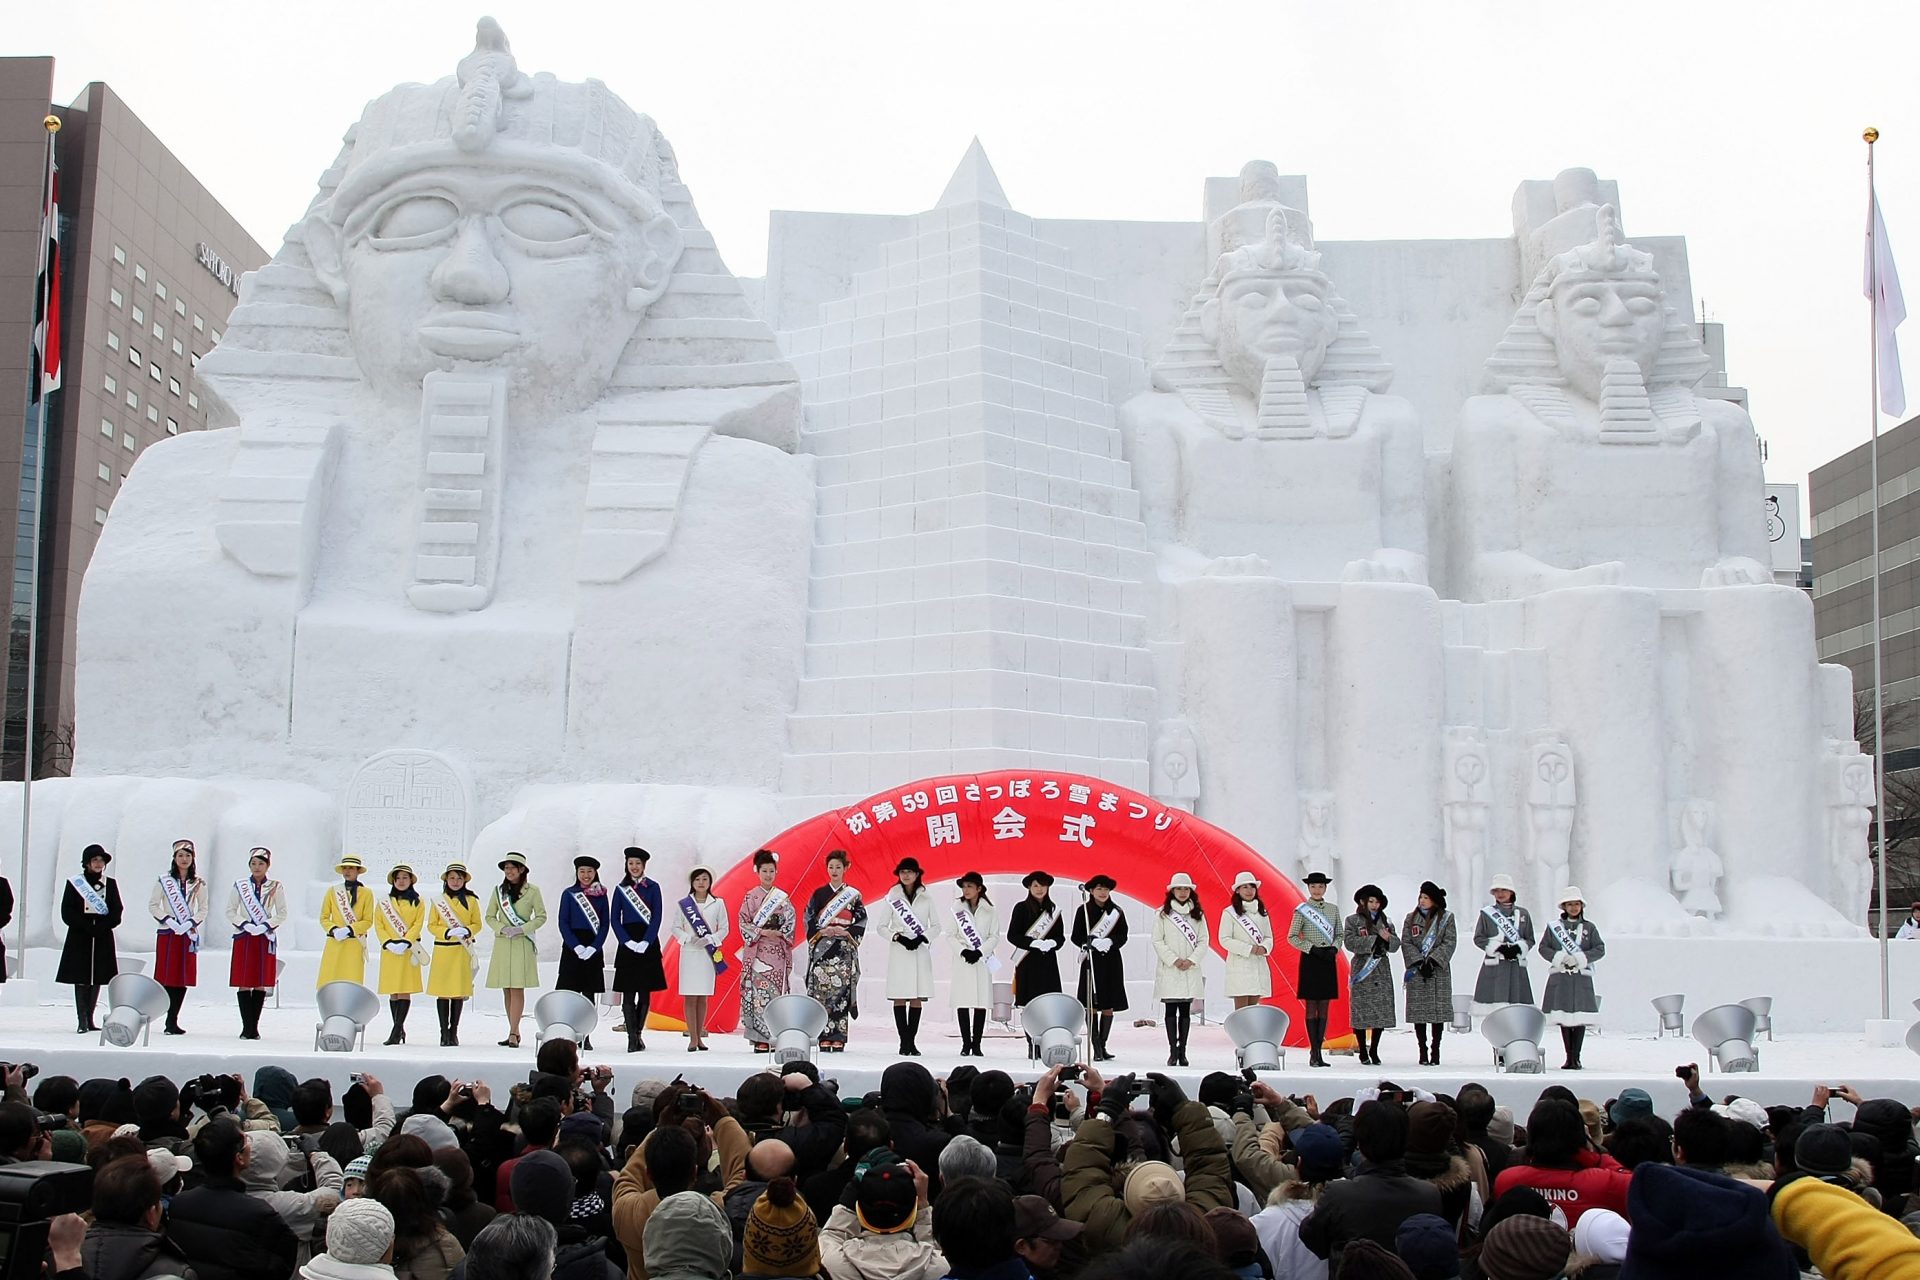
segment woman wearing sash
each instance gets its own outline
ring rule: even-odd
[[[1457,925],[1447,908],[1445,891],[1429,880],[1421,885],[1417,908],[1406,916],[1402,928],[1406,1017],[1415,1029],[1420,1055],[1420,1065],[1440,1065],[1440,1048],[1444,1029],[1452,1017],[1452,981],[1450,963],[1457,945]]]
[[[4,875],[0,875],[0,929],[11,924],[15,907],[14,892],[9,881]],[[0,939],[0,983],[6,982],[6,951],[4,939]]]
[[[469,871],[463,862],[453,861],[442,872],[443,893],[428,915],[427,930],[433,944],[426,990],[435,997],[442,1047],[458,1047],[458,1027],[464,1005],[473,995],[476,966],[473,950],[482,921],[482,908],[478,898],[469,888]]]
[[[1192,878],[1182,871],[1171,878],[1161,910],[1155,914],[1152,942],[1158,960],[1154,996],[1165,1008],[1169,1066],[1188,1066],[1186,1051],[1191,1021],[1192,1002],[1204,998],[1204,983],[1201,966],[1210,944],[1210,931]]]
[[[389,871],[390,894],[379,904],[374,923],[375,936],[381,948],[377,993],[388,996],[392,1027],[386,1045],[405,1044],[405,1019],[410,1011],[411,995],[423,989],[418,958],[425,953],[419,950],[427,910],[417,890],[415,872],[409,864],[398,864]]]
[[[1236,1010],[1256,1004],[1269,997],[1272,991],[1271,958],[1275,930],[1259,892],[1260,882],[1249,870],[1237,874],[1232,888],[1233,898],[1220,917],[1218,935],[1226,956],[1226,991]]]
[[[1330,878],[1316,870],[1303,879],[1310,898],[1298,904],[1288,929],[1287,942],[1300,953],[1295,994],[1302,1000],[1311,1053],[1310,1067],[1329,1067],[1322,1053],[1331,1003],[1339,997],[1337,961],[1339,922],[1332,907],[1324,900]]]
[[[1039,996],[1062,991],[1057,952],[1065,938],[1064,919],[1051,900],[1050,889],[1055,877],[1046,872],[1037,870],[1023,877],[1022,883],[1028,894],[1011,910],[1006,939],[1021,953],[1015,969],[1014,982],[1015,1005],[1020,1008]],[[1036,1055],[1035,1045],[1028,1038],[1028,1054],[1030,1062]]]
[[[680,942],[679,965],[679,990],[685,1004],[689,1052],[709,1050],[704,1038],[707,1002],[716,989],[717,979],[727,968],[721,945],[729,934],[728,910],[725,901],[711,894],[713,876],[709,868],[695,866],[689,876],[689,894],[677,902],[670,924],[672,936]]]
[[[103,847],[94,843],[83,850],[83,873],[70,878],[63,891],[61,913],[67,932],[55,981],[73,985],[78,1033],[99,1031],[94,1015],[100,988],[118,974],[113,932],[123,919],[123,906],[116,880],[105,876],[105,868],[111,857]]]
[[[932,995],[932,944],[942,931],[931,894],[925,888],[922,869],[916,858],[906,857],[895,866],[896,884],[883,900],[874,928],[889,940],[886,993],[893,1006],[900,1055],[921,1056],[916,1043],[924,1001]]]
[[[961,1056],[983,1056],[982,1039],[987,1012],[992,1002],[993,971],[989,961],[999,939],[997,911],[986,894],[982,875],[970,870],[955,881],[961,895],[950,908],[951,929],[946,931],[957,959],[950,978],[950,999],[959,1016],[963,1040]]]
[[[357,855],[347,854],[339,860],[334,869],[343,877],[341,884],[332,887],[323,898],[320,925],[329,938],[324,946],[317,979],[318,987],[338,980],[364,985],[366,955],[364,939],[372,931],[376,908],[373,892],[358,881],[365,864]]]
[[[1077,996],[1089,1011],[1090,1033],[1095,1061],[1108,1061],[1116,1057],[1107,1049],[1114,1012],[1128,1009],[1122,950],[1127,938],[1127,923],[1121,907],[1110,899],[1117,884],[1112,876],[1096,875],[1085,884],[1090,896],[1076,910],[1072,936],[1074,944],[1082,950]]]
[[[576,992],[594,1000],[605,991],[604,950],[611,924],[607,893],[599,878],[600,860],[586,854],[575,858],[576,884],[561,895],[558,924],[563,945],[554,989]],[[590,1037],[582,1037],[579,1048],[591,1050]]]
[[[181,838],[173,843],[170,869],[160,877],[150,895],[149,908],[158,925],[153,977],[167,990],[169,1002],[164,1031],[169,1036],[186,1034],[177,1021],[188,988],[197,985],[197,955],[201,942],[201,932],[208,913],[208,894],[205,882],[199,878],[193,841]]]
[[[1351,1025],[1355,1031],[1361,1064],[1380,1065],[1378,1050],[1383,1030],[1397,1024],[1390,954],[1402,947],[1385,912],[1387,897],[1377,885],[1365,884],[1353,895],[1357,911],[1346,918],[1343,941],[1350,955]]]
[[[1534,927],[1529,911],[1517,905],[1514,883],[1508,875],[1495,875],[1489,884],[1493,903],[1482,908],[1476,920],[1472,943],[1485,954],[1474,992],[1475,1011],[1485,1013],[1509,1003],[1533,1003],[1533,995],[1525,964],[1525,954],[1535,943]]]
[[[760,849],[752,857],[759,883],[744,896],[738,922],[743,945],[738,957],[744,967],[741,976],[741,1030],[757,1052],[770,1052],[773,1035],[764,1015],[769,1002],[789,991],[794,940],[797,934],[797,917],[787,893],[775,886],[779,858],[772,850]]]
[[[498,864],[504,878],[492,893],[484,919],[496,936],[485,985],[502,991],[511,1030],[500,1046],[518,1048],[520,1043],[519,1027],[524,1014],[525,990],[540,986],[534,934],[546,921],[547,913],[541,891],[530,882],[527,861],[521,853],[509,850]]]
[[[837,849],[828,854],[826,862],[828,883],[816,889],[809,899],[806,914],[809,954],[806,980],[808,993],[826,1008],[829,1018],[818,1042],[822,1052],[844,1052],[847,1043],[849,1019],[858,1018],[859,950],[867,925],[867,913],[859,890],[844,882],[850,859],[846,851]]]
[[[234,882],[227,901],[226,918],[234,931],[230,956],[230,985],[235,988],[242,1024],[240,1039],[260,1039],[258,1025],[268,992],[277,984],[277,930],[287,918],[286,898],[281,883],[268,877],[272,852],[261,846],[249,850],[249,876]]]
[[[658,884],[645,876],[650,854],[639,846],[624,849],[625,875],[609,898],[612,934],[618,945],[614,971],[614,990],[620,992],[629,1053],[645,1050],[643,1037],[652,993],[667,988],[658,940],[662,921],[662,897]]]
[[[1562,1070],[1582,1070],[1581,1056],[1587,1027],[1598,1021],[1598,1000],[1590,968],[1606,955],[1606,946],[1598,928],[1585,918],[1581,890],[1570,885],[1562,891],[1561,915],[1547,927],[1538,947],[1539,954],[1551,963],[1551,970],[1543,991],[1542,1011],[1560,1027],[1566,1058]]]

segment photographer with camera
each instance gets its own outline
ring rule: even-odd
[[[627,1252],[627,1280],[647,1280],[645,1255],[647,1223],[665,1198],[688,1190],[708,1191],[711,1178],[702,1181],[711,1157],[717,1157],[719,1187],[710,1192],[715,1209],[724,1210],[725,1195],[745,1181],[750,1142],[744,1129],[711,1094],[676,1079],[654,1098],[655,1129],[634,1151],[614,1180],[612,1203],[613,1234]]]
[[[51,1159],[51,1139],[39,1122],[39,1113],[27,1103],[8,1102],[0,1104],[0,1165]]]
[[[194,1160],[204,1179],[201,1185],[184,1191],[170,1202],[169,1234],[185,1253],[202,1280],[289,1280],[296,1268],[300,1247],[298,1239],[274,1206],[250,1194],[242,1178],[252,1158],[247,1136],[234,1116],[222,1113],[211,1118],[194,1140]]]
[[[1185,1170],[1185,1181],[1164,1161],[1135,1159],[1131,1144],[1116,1131],[1141,1088],[1132,1074],[1113,1079],[1099,1095],[1096,1114],[1081,1125],[1066,1153],[1063,1178],[1064,1217],[1085,1224],[1087,1248],[1096,1253],[1122,1248],[1132,1221],[1154,1205],[1184,1200],[1203,1212],[1216,1207],[1235,1207],[1236,1199],[1225,1142],[1203,1103],[1187,1099],[1178,1082],[1154,1072],[1146,1077],[1151,1121],[1163,1137],[1177,1138]]]
[[[81,1245],[82,1262],[89,1280],[153,1280],[158,1277],[185,1277],[191,1280],[198,1275],[183,1250],[163,1232],[162,1185],[150,1162],[143,1157],[123,1156],[105,1163],[94,1175],[92,1202],[93,1221]]]

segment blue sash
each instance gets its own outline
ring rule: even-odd
[[[712,941],[711,928],[705,920],[692,896],[688,895],[680,900],[678,905],[708,956],[717,976],[727,971],[728,967],[717,945]]]
[[[1419,960],[1425,960],[1450,920],[1450,911],[1443,911],[1428,930],[1419,947],[1418,956]],[[1416,969],[1412,964],[1406,970],[1403,981],[1410,984],[1414,979]]]

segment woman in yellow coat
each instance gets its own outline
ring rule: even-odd
[[[323,950],[317,983],[321,988],[333,980],[364,984],[366,956],[364,938],[373,930],[376,910],[373,891],[358,882],[365,865],[357,855],[343,855],[335,867],[343,878],[342,883],[328,890],[323,900],[320,923],[328,938]]]
[[[389,872],[390,894],[379,906],[375,922],[375,935],[381,947],[378,993],[388,996],[393,1025],[385,1045],[405,1044],[405,1021],[410,1010],[410,996],[422,990],[421,968],[423,952],[420,947],[426,907],[416,890],[414,870],[407,864],[397,864]]]
[[[442,873],[443,894],[427,915],[427,929],[433,943],[427,991],[435,997],[443,1047],[458,1046],[458,1026],[465,1002],[473,996],[476,961],[473,947],[482,923],[482,908],[479,898],[468,889],[469,875],[464,862],[450,862]]]
[[[485,920],[496,936],[487,976],[487,987],[502,989],[511,1032],[499,1045],[516,1048],[520,1045],[519,1027],[524,1013],[525,989],[540,986],[534,935],[548,918],[541,891],[530,882],[528,865],[522,853],[509,851],[498,864],[504,879],[491,893]]]

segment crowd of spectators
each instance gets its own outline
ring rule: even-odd
[[[1104,1077],[1088,1066],[1024,1081],[968,1064],[939,1080],[916,1060],[890,1065],[874,1093],[850,1098],[809,1064],[749,1075],[727,1098],[683,1082],[641,1081],[619,1112],[607,1070],[583,1067],[572,1041],[545,1042],[527,1081],[499,1100],[486,1085],[427,1076],[398,1108],[378,1078],[359,1075],[345,1094],[267,1066],[247,1085],[237,1077],[138,1081],[7,1075],[0,1111],[0,1164],[50,1159],[92,1167],[90,1211],[51,1222],[48,1274],[67,1280],[787,1280],[1449,1280],[1639,1280],[1710,1276],[1860,1280],[1920,1275],[1915,1113],[1901,1103],[1822,1086],[1802,1108],[1706,1097],[1694,1073],[1669,1118],[1643,1088],[1595,1103],[1558,1084],[1543,1089],[1522,1122],[1479,1084],[1442,1096],[1386,1083],[1325,1104],[1222,1072],[1206,1076],[1193,1097],[1166,1075]]]

